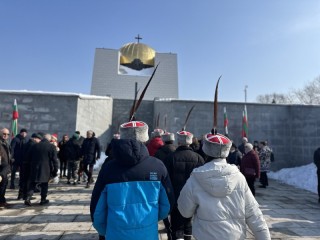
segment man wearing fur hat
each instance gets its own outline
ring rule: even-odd
[[[190,146],[192,142],[193,134],[187,131],[181,131],[177,133],[178,147],[174,153],[168,155],[164,162],[168,170],[173,186],[175,196],[178,198],[181,190],[184,185],[189,177],[194,168],[198,167],[204,164],[203,158],[193,150]],[[192,230],[191,217],[186,218],[181,215],[177,207],[177,204],[175,204],[171,213],[171,222],[172,238],[173,240],[180,239],[191,240]]]
[[[144,142],[148,142],[148,125],[140,121],[132,121],[120,125],[120,134],[121,138],[112,142],[113,159],[107,162],[102,166],[92,193],[90,208],[91,216],[93,224],[100,236],[104,236],[109,240],[117,240],[121,239],[132,240],[141,239],[158,240],[158,221],[163,219],[168,216],[171,207],[174,201],[173,191],[168,173],[163,163],[158,159],[150,156]]]
[[[214,240],[229,239],[246,239],[246,226],[248,225],[254,235],[255,239],[262,240],[271,240],[268,228],[258,204],[252,194],[248,186],[244,177],[236,166],[228,164],[226,160],[232,143],[228,138],[222,135],[210,133],[204,137],[203,151],[208,156],[206,164],[198,168],[194,169],[190,177],[180,193],[178,201],[178,208],[180,212],[184,217],[189,218],[193,217],[193,224],[192,228],[194,237],[199,240],[206,239]]]
[[[171,153],[172,153],[176,150],[176,146],[174,144],[175,137],[173,133],[167,132],[161,136],[161,138],[164,143],[164,145],[162,146],[156,151],[155,156],[157,158],[163,161],[164,161],[167,156]]]
[[[158,149],[164,145],[163,140],[162,142],[161,136],[163,135],[164,131],[161,129],[155,129],[151,134],[151,139],[147,145],[147,148],[149,152],[150,156],[154,156]]]

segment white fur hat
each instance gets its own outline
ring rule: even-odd
[[[130,122],[124,123],[120,125],[120,133],[121,139],[135,139],[141,142],[147,142],[149,138],[148,133],[148,125],[145,123],[141,121],[132,121]]]
[[[178,144],[182,144],[187,145],[193,144],[192,143],[193,134],[187,131],[181,131],[177,132],[177,138]]]
[[[151,138],[160,137],[164,134],[164,131],[162,129],[158,128],[156,130],[155,128],[153,132],[151,132]]]
[[[202,149],[205,154],[212,157],[217,158],[226,158],[229,154],[230,149],[232,145],[232,143],[230,139],[223,135],[219,134],[213,134],[209,133],[204,136],[203,147]]]
[[[175,139],[174,133],[166,132],[161,136],[163,142],[174,141]]]

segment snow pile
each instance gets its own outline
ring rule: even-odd
[[[317,172],[316,174],[317,169],[315,165],[311,162],[310,164],[299,167],[291,168],[285,168],[280,170],[280,171],[268,173],[268,177],[273,179],[278,180],[289,185],[292,185],[312,192],[317,193]]]

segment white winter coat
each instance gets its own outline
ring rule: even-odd
[[[213,239],[222,240],[224,239],[241,240],[246,238],[246,223],[252,231],[256,239],[261,240],[266,240],[271,239],[268,227],[259,208],[259,206],[247,185],[245,178],[235,165],[227,164],[226,159],[216,159],[198,168],[194,169],[190,177],[180,193],[178,200],[178,208],[181,214],[187,218],[194,216],[192,229],[194,237],[198,240],[204,240]]]

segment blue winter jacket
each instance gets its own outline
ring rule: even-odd
[[[158,240],[158,221],[163,219],[168,216],[170,209],[174,203],[174,197],[171,182],[165,166],[158,158],[150,157],[146,146],[138,141],[130,139],[120,139],[112,142],[112,150],[114,155],[114,159],[104,164],[99,173],[92,195],[90,208],[93,225],[101,236],[106,236],[108,240],[119,240],[123,239],[130,240],[144,239],[153,240]]]

